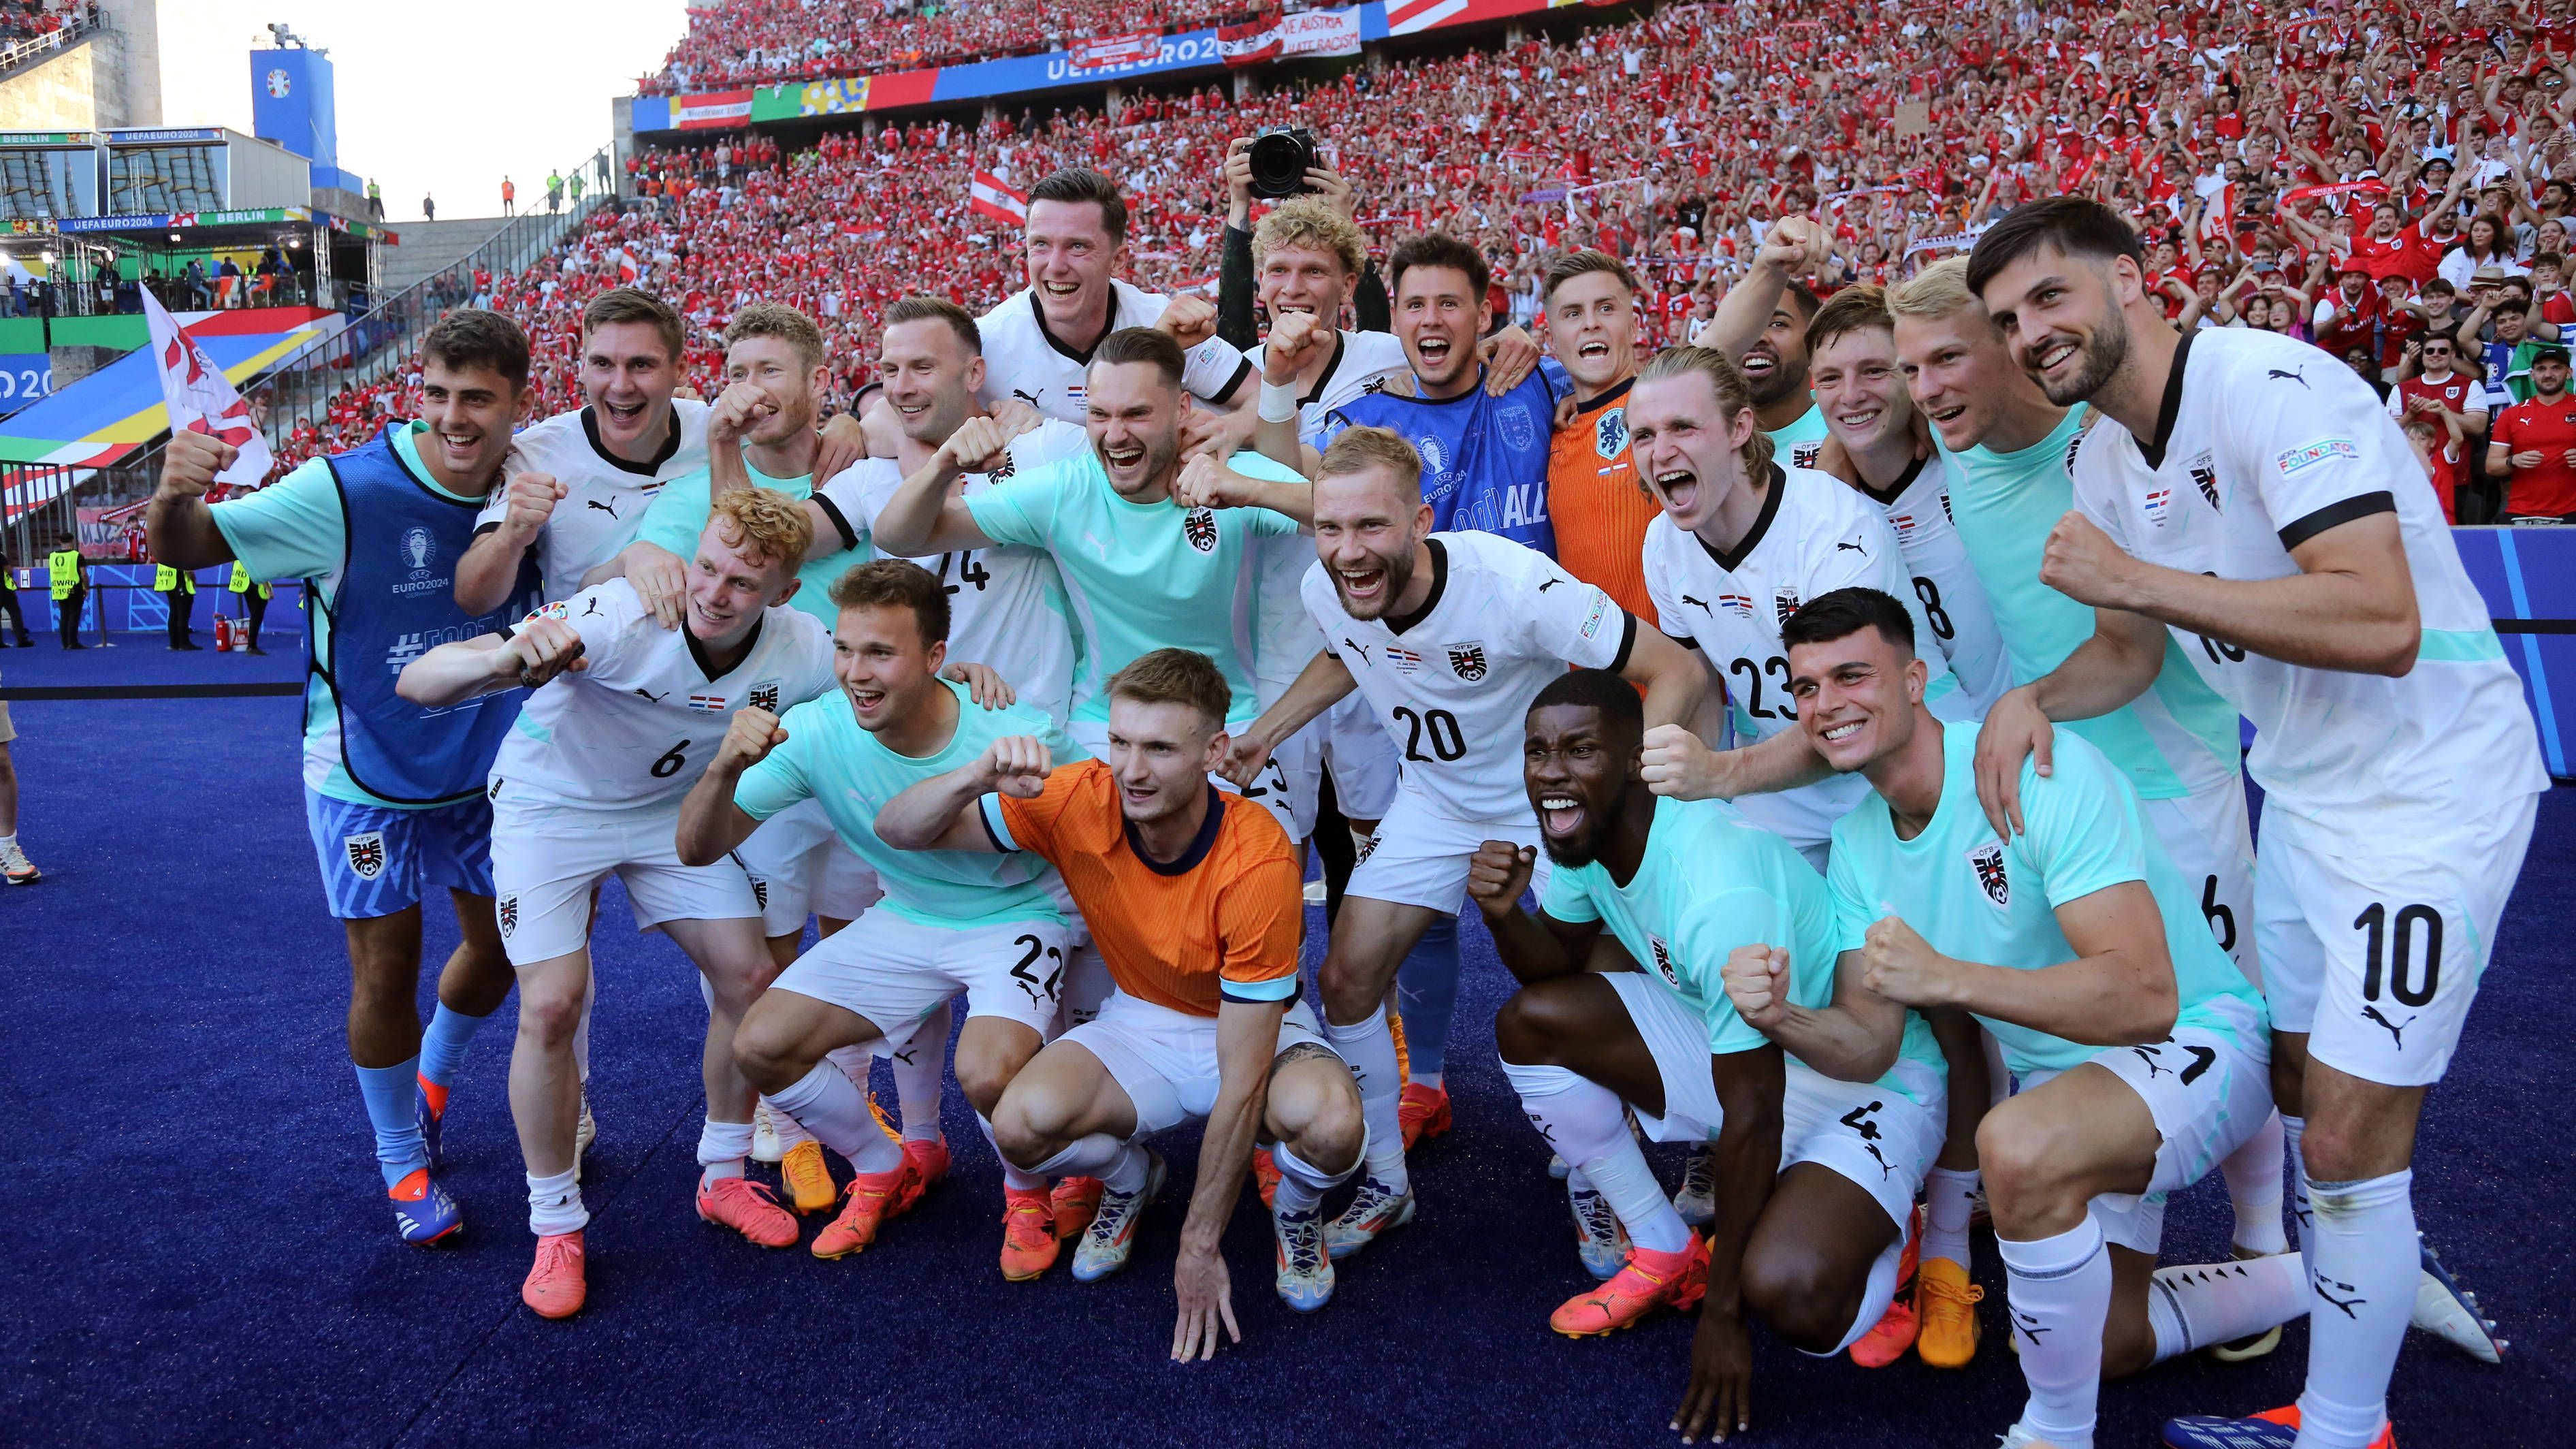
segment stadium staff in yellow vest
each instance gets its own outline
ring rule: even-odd
[[[8,647],[12,633],[17,647],[31,648],[32,642],[17,594],[17,581],[15,565],[7,551],[4,540],[0,540],[0,620],[4,620],[9,628],[0,631],[0,648]]]
[[[164,599],[168,607],[168,648],[173,651],[194,651],[200,648],[192,640],[192,614],[196,591],[195,579],[189,572],[164,563],[156,565],[154,588]]]
[[[78,640],[78,629],[88,590],[86,567],[75,542],[67,539],[59,543],[47,558],[51,593],[56,609],[60,642],[67,651],[85,648]]]
[[[246,566],[237,560],[233,565],[227,588],[230,593],[240,596],[247,615],[247,653],[254,655],[265,655],[258,642],[267,604],[272,594],[272,586],[266,582],[255,582]]]

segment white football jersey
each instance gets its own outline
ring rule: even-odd
[[[913,558],[942,581],[950,602],[949,659],[986,664],[1001,674],[1017,693],[1020,703],[1045,713],[1060,727],[1067,720],[1079,647],[1062,583],[1051,554],[1026,546],[1008,545]],[[1084,451],[1089,445],[1084,428],[1051,419],[1008,444],[1008,462],[991,474],[964,474],[960,492],[971,496],[1015,475]],[[851,466],[822,490],[854,525],[872,537],[876,520],[904,478],[896,460],[870,458]]]
[[[1255,544],[1261,558],[1256,625],[1256,677],[1264,707],[1279,697],[1320,649],[1323,641],[1302,602],[1303,577],[1318,557],[1311,536],[1264,539]],[[1411,374],[1402,346],[1391,333],[1339,331],[1334,351],[1314,386],[1300,398],[1299,441],[1319,448],[1326,415],[1356,398],[1382,390],[1389,379]],[[1247,358],[1256,375],[1264,364],[1265,350],[1257,344]]]
[[[1325,648],[1349,667],[1360,693],[1391,736],[1399,759],[1400,787],[1415,792],[1431,812],[1460,821],[1519,819],[1530,814],[1522,767],[1525,714],[1534,695],[1569,666],[1624,668],[1638,624],[1602,590],[1573,578],[1545,555],[1497,535],[1470,531],[1433,533],[1429,541],[1434,581],[1423,612],[1397,630],[1386,620],[1351,619],[1321,564],[1310,568],[1303,583],[1305,606],[1325,636]]]
[[[648,464],[616,459],[600,442],[592,409],[587,407],[547,419],[516,434],[502,487],[495,489],[477,519],[476,534],[499,526],[508,513],[507,479],[527,471],[550,474],[566,487],[532,547],[543,576],[544,598],[566,600],[581,590],[584,575],[611,560],[635,538],[644,511],[666,483],[707,466],[706,403],[675,398],[676,423],[660,454]]]
[[[695,783],[738,709],[751,705],[777,713],[835,688],[832,645],[819,620],[789,605],[766,609],[744,659],[722,676],[710,677],[702,648],[687,627],[662,628],[622,577],[542,607],[535,615],[559,619],[581,634],[585,668],[565,673],[533,692],[495,758],[488,795],[495,802],[548,804],[587,810],[650,808],[674,803]]]
[[[2464,815],[2500,808],[2498,800],[2548,788],[2530,709],[2409,446],[2370,388],[2322,350],[2269,332],[2225,329],[2186,334],[2176,355],[2155,438],[2144,442],[2107,417],[2082,441],[2073,470],[2077,507],[2134,557],[2164,567],[2240,581],[2280,578],[2298,571],[2290,550],[2337,525],[2387,512],[2397,516],[2423,630],[2415,668],[2400,678],[2297,666],[2176,628],[2171,633],[2202,677],[2254,724],[2257,733],[2246,766],[2266,792],[2265,831],[2286,829],[2305,850],[2343,858],[2404,842],[2438,841],[2460,829]]]
[[[1733,732],[1739,747],[1798,727],[1781,627],[1802,603],[1838,588],[1860,586],[1878,589],[1905,603],[1920,645],[1936,639],[1889,523],[1877,507],[1828,473],[1776,466],[1762,510],[1737,549],[1724,556],[1662,515],[1649,522],[1643,547],[1643,574],[1664,633],[1702,652],[1727,689]],[[1790,791],[1742,797],[1733,802],[1748,817],[1805,849],[1829,842],[1832,824],[1869,792],[1867,782],[1856,774],[1825,779]],[[1917,648],[1930,673],[1925,697],[1945,717],[1972,717],[1938,648]]]
[[[1958,682],[1968,707],[1980,717],[2011,684],[2010,662],[1983,587],[1960,539],[1952,513],[1946,460],[1934,449],[1884,492],[1862,485],[1858,490],[1879,505],[1895,538],[1925,620]]]
[[[1049,333],[1033,288],[1022,288],[978,319],[987,376],[979,396],[987,404],[1017,396],[1051,418],[1079,425],[1085,421],[1085,376],[1093,350],[1076,351]],[[1203,401],[1222,398],[1252,374],[1241,352],[1221,338],[1213,335],[1185,352],[1184,386]],[[1114,278],[1109,332],[1154,324],[1168,307],[1170,300]]]

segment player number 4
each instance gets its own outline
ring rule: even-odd
[[[2395,911],[2392,928],[2388,906],[2374,902],[2356,917],[2353,927],[2366,933],[2363,995],[2370,1002],[2381,998],[2383,978],[2390,993],[2404,1006],[2419,1008],[2429,1005],[2437,992],[2442,949],[2443,922],[2438,911],[2424,904],[2410,904]],[[2415,980],[2414,936],[2417,925],[2423,927],[2424,951],[2420,987]]]

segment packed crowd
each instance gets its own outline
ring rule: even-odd
[[[0,0],[0,41],[29,39],[69,28],[84,28],[93,21],[92,9],[87,0]]]
[[[689,10],[689,33],[669,52],[662,73],[638,81],[643,94],[665,94],[943,65],[1057,50],[1088,40],[1152,30],[1170,33],[1242,20],[1270,7],[1251,0],[1074,0],[1070,3],[1024,6],[1000,0],[942,4],[935,0],[801,0],[791,7],[768,0],[725,0]]]

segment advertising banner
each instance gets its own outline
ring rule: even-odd
[[[1160,32],[1148,30],[1079,41],[1069,49],[1068,56],[1074,68],[1083,70],[1148,61],[1158,55],[1162,37]]]
[[[676,129],[724,129],[745,126],[752,118],[754,92],[750,88],[681,97],[672,102],[669,113],[669,124]]]

